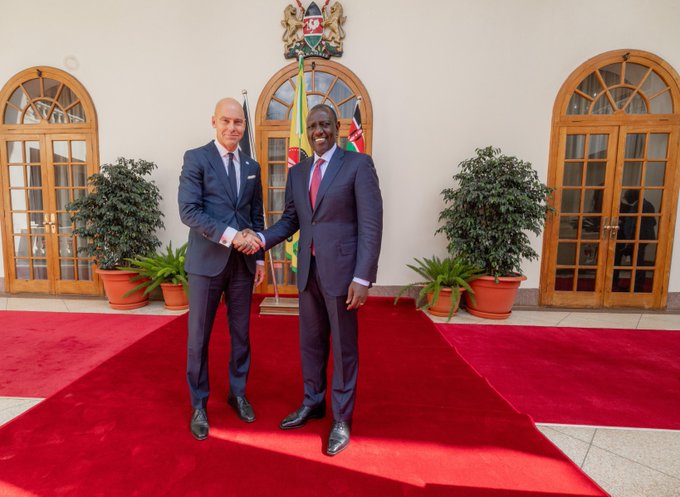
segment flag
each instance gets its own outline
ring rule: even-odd
[[[354,113],[353,118],[348,137],[347,150],[363,153],[365,149],[361,117],[359,106],[359,101],[357,100]]]
[[[255,158],[252,153],[251,148],[252,139],[251,138],[251,129],[249,115],[247,105],[246,97],[244,96],[243,106],[243,110],[245,119],[245,125],[246,125],[244,133],[239,143],[239,148],[247,155],[251,157]]]
[[[307,97],[305,89],[304,74],[304,60],[301,55],[299,59],[299,64],[293,108],[291,114],[291,119],[288,154],[288,166],[289,168],[311,155],[311,148],[309,144],[306,132],[307,102]],[[296,232],[293,236],[287,239],[285,245],[285,257],[291,261],[291,270],[297,273],[297,258],[298,252],[299,232]]]

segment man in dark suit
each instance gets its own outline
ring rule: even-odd
[[[281,219],[262,234],[266,250],[276,245],[300,230],[297,280],[299,292],[300,332],[300,347],[304,388],[304,397],[301,407],[286,417],[280,424],[281,430],[302,427],[308,420],[325,417],[326,371],[331,343],[333,352],[333,370],[331,396],[334,421],[329,435],[326,453],[333,456],[346,448],[349,443],[358,372],[357,309],[366,302],[370,283],[375,282],[382,235],[382,201],[376,172],[371,156],[339,149],[336,144],[340,124],[332,108],[325,105],[317,105],[310,110],[307,120],[307,136],[315,153],[289,170],[285,194],[285,207]]]
[[[179,183],[178,199],[181,221],[190,228],[185,268],[189,276],[189,307],[187,377],[193,411],[190,426],[192,435],[199,440],[206,439],[209,429],[206,407],[209,395],[208,358],[209,341],[217,308],[223,293],[226,301],[231,345],[229,368],[230,391],[227,400],[242,420],[249,423],[255,420],[254,410],[244,395],[250,364],[249,319],[253,286],[261,283],[264,277],[263,253],[254,245],[249,246],[241,230],[248,228],[258,230],[264,227],[260,165],[237,149],[246,124],[241,105],[234,99],[228,98],[218,101],[211,123],[216,130],[216,139],[206,145],[186,152]],[[235,246],[246,253],[231,249]]]

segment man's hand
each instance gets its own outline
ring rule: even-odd
[[[232,241],[234,248],[247,255],[251,255],[257,252],[263,245],[263,243],[256,233],[249,229],[244,229],[237,233]]]
[[[368,297],[368,287],[365,286],[357,282],[353,281],[350,285],[348,289],[348,294],[346,302],[348,305],[347,310],[357,309],[365,303]]]
[[[256,269],[254,281],[254,285],[255,287],[259,285],[264,281],[265,275],[265,268],[263,264],[256,264]]]

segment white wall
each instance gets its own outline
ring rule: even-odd
[[[405,266],[414,256],[445,255],[445,238],[433,235],[442,205],[440,190],[449,186],[457,164],[474,153],[474,148],[492,145],[532,163],[546,180],[552,107],[560,86],[574,69],[591,57],[613,49],[630,48],[653,52],[680,71],[680,3],[673,0],[630,1],[626,0],[434,0],[423,4],[409,0],[341,0],[347,14],[345,55],[337,61],[347,66],[362,80],[372,98],[374,114],[373,154],[379,173],[385,204],[385,227],[378,285],[404,284],[414,277]],[[163,240],[183,241],[187,234],[177,215],[176,188],[184,150],[204,144],[214,136],[209,122],[214,102],[222,96],[240,97],[242,88],[247,88],[253,112],[261,90],[272,76],[291,61],[283,59],[280,22],[287,0],[199,0],[121,0],[106,3],[89,0],[28,0],[3,4],[0,24],[0,85],[27,66],[51,65],[70,72],[89,90],[98,113],[101,163],[110,162],[120,155],[154,160],[161,169],[155,177],[163,193],[166,228]],[[541,261],[526,264],[527,288],[538,288]],[[680,255],[676,254],[670,277],[670,291],[680,291]],[[77,68],[66,67],[67,57],[77,60]],[[535,247],[540,253],[541,239],[535,239]]]

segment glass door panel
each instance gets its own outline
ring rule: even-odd
[[[95,171],[86,139],[78,135],[62,135],[48,138],[49,151],[47,163],[53,192],[50,216],[52,237],[52,251],[55,261],[55,283],[59,293],[93,293],[97,287],[91,259],[78,252],[79,240],[73,233],[73,224],[66,206],[71,202],[87,194],[87,177]]]
[[[266,221],[268,228],[280,219],[284,209],[285,197],[285,189],[288,170],[287,161],[288,139],[288,132],[272,132],[266,134],[264,138],[266,149],[262,155],[262,175]],[[296,273],[292,268],[290,255],[286,250],[286,243],[282,243],[267,252],[266,278],[260,291],[268,293],[274,293],[274,277],[278,286],[279,294],[297,294],[296,279]]]
[[[621,163],[615,179],[612,224],[615,224],[609,237],[613,245],[613,255],[608,263],[612,269],[606,282],[605,305],[616,306],[640,306],[653,307],[663,282],[668,240],[667,223],[661,222],[668,217],[671,199],[667,186],[671,179],[667,175],[675,168],[674,159],[669,153],[676,148],[671,146],[671,130],[646,128],[642,130],[621,128],[619,154]]]
[[[606,187],[608,179],[614,176],[616,148],[616,134],[613,128],[580,128],[576,130],[565,129],[561,135],[561,144],[559,148],[560,166],[557,172],[557,189],[555,195],[556,215],[552,224],[553,234],[551,239],[556,240],[551,281],[551,293],[570,304],[584,306],[594,306],[601,297],[602,289],[601,276],[606,267],[606,253],[607,243],[604,236],[608,227],[610,195]]]
[[[10,214],[10,221],[6,227],[5,233],[12,242],[9,254],[9,274],[16,282],[21,292],[33,288],[38,292],[49,292],[48,265],[48,257],[46,239],[46,223],[50,219],[45,209],[45,192],[44,169],[42,165],[43,149],[39,137],[24,136],[5,141],[2,149],[3,183],[6,187],[6,209]]]

